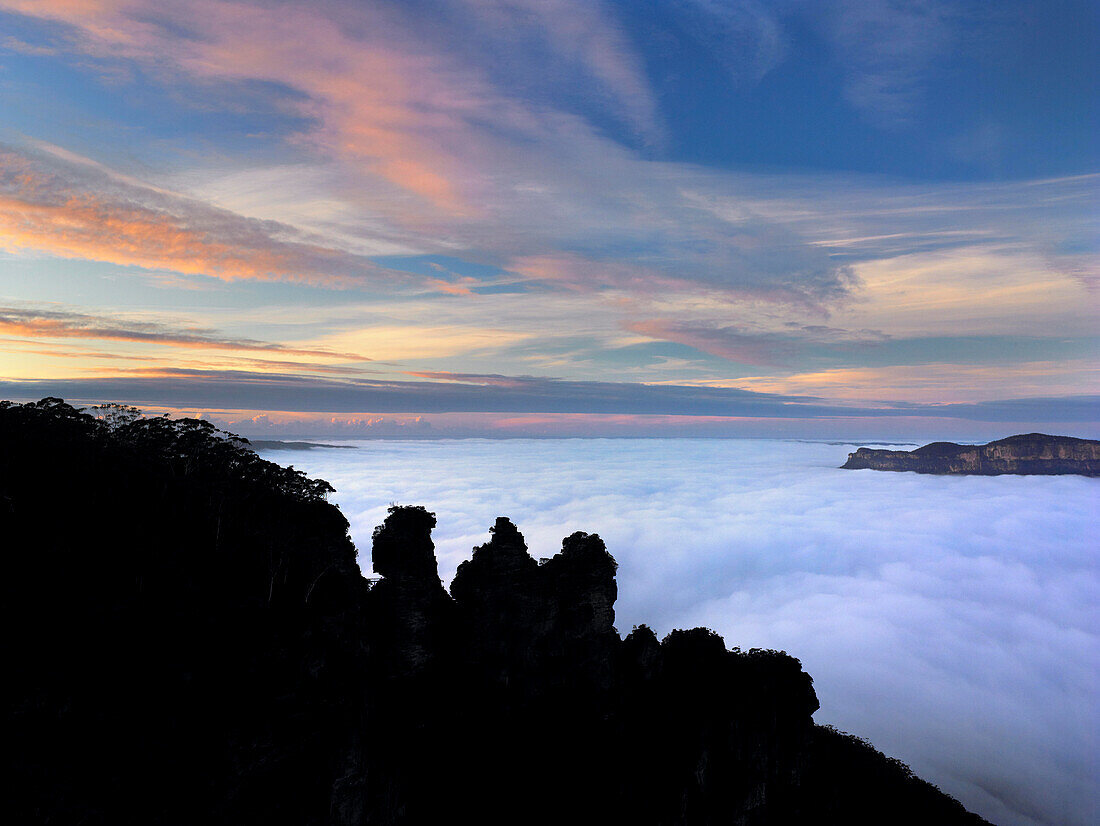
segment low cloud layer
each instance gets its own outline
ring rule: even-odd
[[[1093,546],[1096,480],[1075,477],[941,477],[835,469],[854,446],[753,440],[582,440],[563,442],[466,440],[437,442],[357,442],[358,450],[314,451],[276,457],[331,481],[361,553],[369,553],[369,536],[391,502],[424,504],[438,514],[437,544],[443,578],[448,579],[498,515],[510,515],[525,534],[534,556],[551,556],[574,529],[600,532],[620,563],[617,623],[621,633],[644,621],[663,634],[675,627],[707,625],[721,632],[729,645],[782,648],[799,657],[814,680],[823,707],[815,718],[865,737],[1000,826],[1095,823],[1098,819],[1094,756],[1100,747],[1094,703],[1100,651],[1094,607],[1100,597],[1100,572]]]
[[[157,370],[155,375],[33,381],[0,381],[0,397],[26,401],[52,395],[79,402],[121,400],[138,405],[194,409],[343,413],[520,413],[704,416],[788,419],[919,417],[984,422],[1028,423],[1037,422],[1092,426],[1097,422],[1100,397],[1089,395],[1054,398],[1029,398],[954,404],[884,403],[872,405],[838,404],[822,398],[762,393],[737,388],[626,382],[572,381],[541,377],[425,372],[417,374],[433,380],[420,381],[369,379],[338,380],[272,373],[264,374],[244,371],[167,368]]]

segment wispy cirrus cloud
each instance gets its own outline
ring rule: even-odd
[[[251,3],[196,0],[166,8],[138,0],[127,4],[97,3],[45,8],[15,0],[5,0],[0,7],[64,23],[75,47],[102,60],[134,60],[170,82],[238,83],[262,82],[289,92],[282,104],[305,118],[308,126],[295,137],[296,144],[343,171],[336,195],[354,207],[346,212],[373,217],[367,232],[398,239],[420,252],[462,252],[473,259],[506,266],[537,265],[538,277],[595,291],[640,285],[645,278],[676,282],[678,289],[705,289],[817,304],[844,295],[851,287],[845,268],[777,221],[752,216],[731,224],[698,207],[686,194],[709,179],[699,168],[657,162],[604,132],[568,101],[520,97],[461,47],[411,26],[395,8],[331,2],[308,8],[287,3],[276,16]],[[551,60],[580,65],[628,108],[649,99],[640,66],[605,8],[559,1],[551,8],[518,2],[477,6],[480,18],[507,20],[504,32],[515,49],[533,40],[547,44]],[[640,128],[655,117],[646,103],[628,117]]]
[[[461,0],[457,8],[471,12],[484,26],[478,31],[498,46],[497,55],[509,72],[512,81],[522,78],[529,87],[560,79],[563,70],[572,64],[592,78],[614,110],[646,140],[660,142],[664,132],[657,109],[657,104],[640,56],[622,30],[609,5],[601,0]],[[531,42],[543,43],[546,51],[532,60]],[[551,73],[531,72],[532,62],[537,66],[554,65],[556,71]]]
[[[927,74],[935,69],[937,62],[953,48],[958,37],[959,10],[957,6],[934,0],[837,0],[814,9],[846,72],[845,93],[850,103],[874,125],[890,128],[912,124],[921,104]]]
[[[15,37],[9,36],[0,40],[0,49],[19,54],[34,56],[52,56],[57,54],[58,50],[52,47],[39,44],[30,43]]]
[[[879,331],[869,330],[850,331],[822,325],[800,325],[789,322],[775,332],[763,332],[736,326],[678,321],[658,318],[628,322],[627,329],[651,338],[681,343],[713,355],[743,364],[768,366],[788,364],[809,351],[824,344],[878,343],[889,338]]]
[[[493,74],[526,47],[535,51],[515,63],[548,77],[576,65],[624,106],[641,100],[646,113],[628,116],[638,125],[657,117],[641,64],[607,7],[560,0],[548,5],[515,0],[503,4],[460,0],[438,6],[442,30],[471,32],[469,42],[414,23],[414,10],[331,1],[308,7],[285,3],[277,16],[252,3],[193,0],[166,7],[139,0],[44,6],[22,0],[2,0],[0,7],[65,24],[70,46],[103,60],[133,60],[169,84],[269,84],[282,106],[306,119],[294,142],[337,170],[323,175],[328,191],[324,209],[340,200],[345,231],[424,252],[460,252],[471,259],[509,267],[525,278],[579,290],[712,291],[748,301],[793,302],[819,310],[860,290],[849,266],[854,260],[945,244],[963,245],[985,234],[1040,245],[1078,272],[1087,268],[1077,252],[1071,262],[1064,237],[1037,237],[1036,228],[1063,225],[1038,220],[1023,228],[1013,207],[1010,227],[987,219],[1004,205],[984,191],[933,192],[807,179],[778,185],[763,178],[652,160],[599,129],[567,96],[539,97],[527,84]],[[857,74],[892,100],[904,100],[950,37],[951,16],[941,3],[838,3],[834,14],[818,16]],[[741,37],[757,44],[780,39],[776,14],[811,12],[797,4],[773,12],[751,1],[724,6],[694,0],[684,5],[683,25],[696,21],[723,42]],[[961,200],[968,226],[943,216]],[[877,102],[872,107],[886,113],[912,106]],[[277,191],[263,197],[274,213],[283,198]],[[484,59],[487,41],[499,45],[493,61]],[[1050,205],[1064,219],[1073,207]],[[1082,248],[1079,228],[1069,248]]]
[[[371,359],[361,355],[324,349],[301,348],[246,338],[225,337],[210,329],[51,309],[19,307],[0,307],[0,335],[58,339],[82,339],[162,345],[172,347],[191,349],[256,352],[339,360],[366,361]]]
[[[316,124],[306,137],[311,143],[338,156],[362,164],[379,177],[445,211],[463,213],[473,208],[458,188],[463,171],[455,167],[445,142],[465,136],[467,119],[492,113],[498,124],[522,128],[528,115],[492,90],[486,81],[404,30],[397,10],[331,1],[308,7],[285,3],[276,15],[257,3],[193,0],[168,7],[142,0],[118,3],[101,0],[47,7],[21,0],[11,0],[0,7],[31,16],[68,24],[75,48],[99,58],[135,60],[158,72],[226,82],[264,81],[301,92],[297,109]]]
[[[734,0],[730,3],[719,0],[674,0],[673,5],[677,11],[676,22],[692,37],[704,44],[737,82],[757,82],[783,60],[788,48],[782,25],[775,8],[771,8],[758,0]]]
[[[959,41],[965,16],[959,4],[937,0],[802,0],[766,3],[756,0],[675,0],[676,15],[673,23],[705,47],[727,70],[735,82],[755,83],[790,56],[790,29],[810,28],[817,33],[842,76],[841,87],[847,102],[869,123],[879,128],[894,129],[919,122],[928,78]]]

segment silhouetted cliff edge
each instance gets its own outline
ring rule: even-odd
[[[33,824],[378,824],[505,823],[712,824],[976,824],[985,822],[862,741],[812,724],[817,698],[798,661],[778,651],[728,651],[720,637],[705,629],[672,632],[662,642],[644,625],[621,640],[613,627],[616,565],[598,536],[575,532],[549,562],[534,562],[517,527],[501,517],[456,576],[449,595],[439,580],[431,537],[435,516],[420,507],[394,507],[372,538],[376,584],[360,576],[344,516],[324,499],[330,486],[260,459],[242,442],[196,420],[140,419],[114,409],[100,422],[53,398],[29,405],[0,404],[0,523],[5,541],[5,770],[8,822]]]
[[[962,445],[946,442],[937,442],[909,451],[897,451],[860,448],[849,456],[842,469],[870,469],[894,471],[911,471],[930,474],[983,475],[1054,475],[1071,474],[1100,477],[1100,441],[1034,433],[1013,436],[983,445]]]

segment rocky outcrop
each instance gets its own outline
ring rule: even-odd
[[[860,448],[849,456],[842,469],[869,469],[895,471],[909,471],[930,474],[981,475],[1000,475],[1004,474],[1035,475],[1071,474],[1090,476],[1100,476],[1100,441],[1042,434],[1027,434],[1014,436],[982,445],[962,445],[945,442],[937,442],[909,451],[897,451]]]
[[[535,562],[516,526],[502,517],[457,574],[448,595],[439,578],[431,535],[436,518],[422,507],[394,507],[372,538],[376,584],[360,576],[343,515],[324,500],[331,487],[257,458],[245,445],[200,423],[155,419],[103,424],[54,399],[33,406],[0,405],[0,530],[7,541],[0,595],[4,613],[6,813],[12,822],[35,824],[343,824],[530,823],[730,824],[744,826],[808,823],[979,824],[983,821],[860,740],[813,725],[816,692],[797,660],[781,652],[730,649],[706,628],[672,632],[662,640],[642,625],[621,640],[614,629],[615,563],[598,536],[575,532],[549,561]]]
[[[370,614],[373,642],[392,677],[405,677],[415,675],[431,668],[440,651],[447,649],[454,622],[453,607],[439,578],[431,533],[436,523],[435,516],[422,508],[413,507],[393,510],[387,520],[373,533],[373,566],[382,578],[373,588],[364,604]]]
[[[461,563],[450,588],[468,630],[467,658],[486,684],[525,694],[553,694],[605,692],[611,688],[613,654],[619,639],[614,627],[614,603],[616,598],[615,563],[599,537],[578,532],[565,539],[560,553],[539,565],[528,553],[523,537],[509,520],[501,516],[491,529],[491,541],[475,549],[471,560]],[[562,669],[567,662],[579,668]]]

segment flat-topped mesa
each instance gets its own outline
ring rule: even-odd
[[[850,454],[842,469],[869,469],[895,471],[909,471],[930,474],[977,475],[1058,475],[1071,474],[1100,477],[1100,441],[1035,433],[1013,436],[983,445],[962,445],[946,442],[937,442],[909,451],[898,451],[861,448]]]

